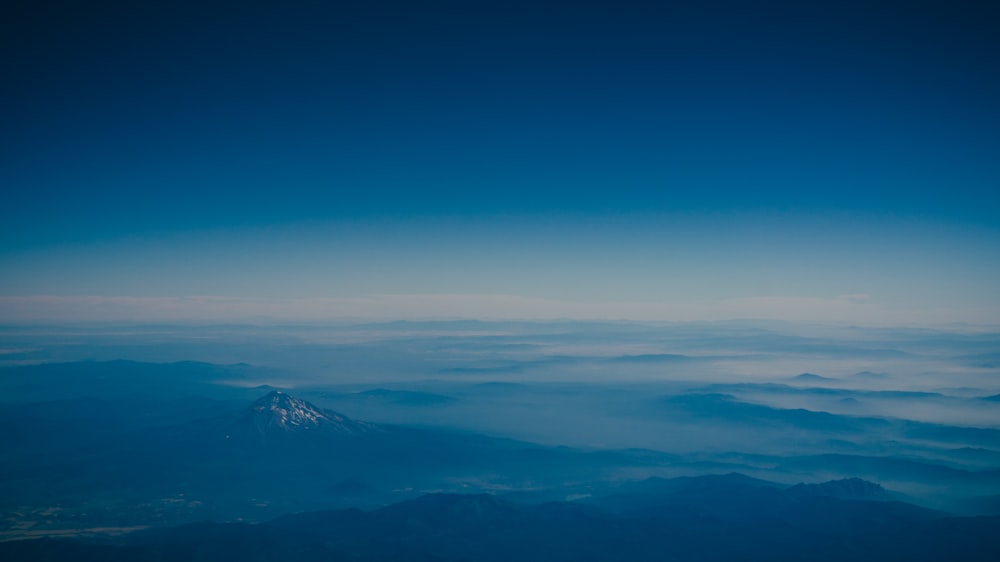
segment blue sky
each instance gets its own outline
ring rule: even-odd
[[[993,322],[1000,310],[1000,57],[996,13],[981,3],[870,2],[807,6],[794,2],[631,3],[627,2],[175,3],[59,7],[26,2],[8,7],[0,53],[10,80],[0,117],[0,181],[7,204],[0,207],[0,312],[14,320],[193,319],[475,316],[670,319],[762,317],[899,323],[946,321]]]

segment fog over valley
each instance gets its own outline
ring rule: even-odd
[[[109,443],[145,434],[137,446],[148,447],[171,434],[237,410],[275,390],[349,419],[392,427],[501,439],[585,456],[592,480],[610,482],[736,472],[787,485],[854,477],[869,479],[919,505],[967,514],[1000,514],[1000,387],[991,351],[1000,348],[1000,334],[984,330],[900,330],[753,322],[681,324],[574,322],[474,322],[462,321],[320,326],[191,326],[11,327],[4,329],[3,421],[9,469],[7,484],[25,493],[32,478],[12,467],[97,463]],[[429,477],[420,485],[379,489],[380,484],[364,482],[366,506],[433,490],[511,492],[566,488],[559,499],[580,494],[579,463],[554,460],[504,473],[493,470]],[[81,514],[65,508],[30,525],[64,526]],[[163,514],[167,522],[198,519],[202,512]],[[217,507],[237,514],[244,499],[228,499]],[[329,505],[348,505],[358,497],[327,497]],[[365,476],[348,472],[339,475],[361,486]],[[442,463],[451,456],[444,445]]]

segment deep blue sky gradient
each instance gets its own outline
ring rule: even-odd
[[[312,225],[344,232],[347,224],[389,224],[385,234],[400,241],[443,224],[494,224],[481,238],[537,247],[541,239],[510,231],[512,221],[567,226],[565,233],[607,220],[617,225],[608,239],[626,241],[633,216],[645,225],[681,220],[680,232],[701,236],[724,229],[728,216],[741,216],[740,234],[787,220],[791,239],[815,218],[839,240],[840,251],[858,247],[857,226],[904,223],[919,239],[942,227],[987,260],[1000,228],[1000,10],[982,2],[365,2],[195,2],[7,3],[0,14],[5,88],[0,109],[0,253],[13,280],[0,287],[5,294],[149,293],[149,285],[94,282],[85,288],[51,276],[79,244],[111,265],[129,260],[101,246],[152,240],[161,248],[177,237]],[[175,291],[223,291],[225,283],[208,281]],[[559,253],[587,253],[568,239],[557,244]],[[807,251],[789,248],[789,268]],[[415,252],[437,255],[431,240]],[[135,244],[136,256],[153,250]],[[402,282],[387,291],[408,292]],[[433,292],[433,279],[418,289]]]

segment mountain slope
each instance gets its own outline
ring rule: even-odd
[[[285,437],[309,435],[310,438],[325,437],[356,437],[382,433],[387,430],[374,424],[354,420],[336,412],[321,409],[307,402],[279,391],[272,391],[258,400],[222,425],[221,429],[225,432],[227,440],[235,436],[265,443]]]
[[[875,501],[887,501],[893,499],[892,495],[881,486],[875,483],[858,478],[843,479],[814,484],[800,483],[788,489],[787,493],[799,496],[808,496],[831,497],[844,500]]]
[[[569,481],[596,480],[615,466],[636,465],[637,455],[626,452],[589,453],[452,431],[382,425],[356,420],[274,390],[240,410],[169,426],[148,428],[31,463],[0,470],[0,505],[18,522],[25,506],[43,513],[53,496],[63,500],[59,512],[37,516],[48,528],[176,523],[207,519],[263,519],[290,512],[336,507],[380,505],[435,490],[452,491],[536,487]]]
[[[250,559],[303,562],[349,560],[358,562],[400,560],[497,562],[518,559],[526,562],[619,560],[623,562],[721,560],[752,561],[880,561],[890,559],[925,561],[952,559],[974,562],[994,561],[1000,550],[1000,518],[954,518],[893,502],[865,502],[797,497],[761,483],[729,476],[713,479],[653,482],[654,486],[675,491],[688,499],[689,514],[667,522],[657,514],[616,514],[598,507],[564,502],[530,505],[514,504],[490,495],[433,494],[366,512],[358,510],[328,511],[290,515],[257,525],[204,523],[142,532],[102,542],[37,540],[0,543],[0,557],[7,559],[57,559],[69,562],[98,559],[109,561],[153,560],[173,562],[201,559],[224,560]],[[719,483],[731,494],[749,493],[729,500],[740,504],[761,490],[769,490],[740,516],[718,517],[718,506],[703,507],[698,500],[714,490]],[[726,502],[725,495],[708,503]]]

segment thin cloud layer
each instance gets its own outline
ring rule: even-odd
[[[24,322],[219,321],[332,321],[358,319],[431,319],[455,318],[504,319],[542,319],[670,321],[708,321],[750,318],[799,322],[841,322],[877,325],[902,323],[930,325],[945,323],[994,324],[1000,312],[992,309],[893,309],[866,295],[846,295],[833,298],[813,297],[752,297],[690,303],[666,303],[635,301],[574,301],[491,294],[388,294],[346,298],[316,298],[274,299],[226,296],[165,297],[101,296],[0,296],[0,315],[9,323]]]

